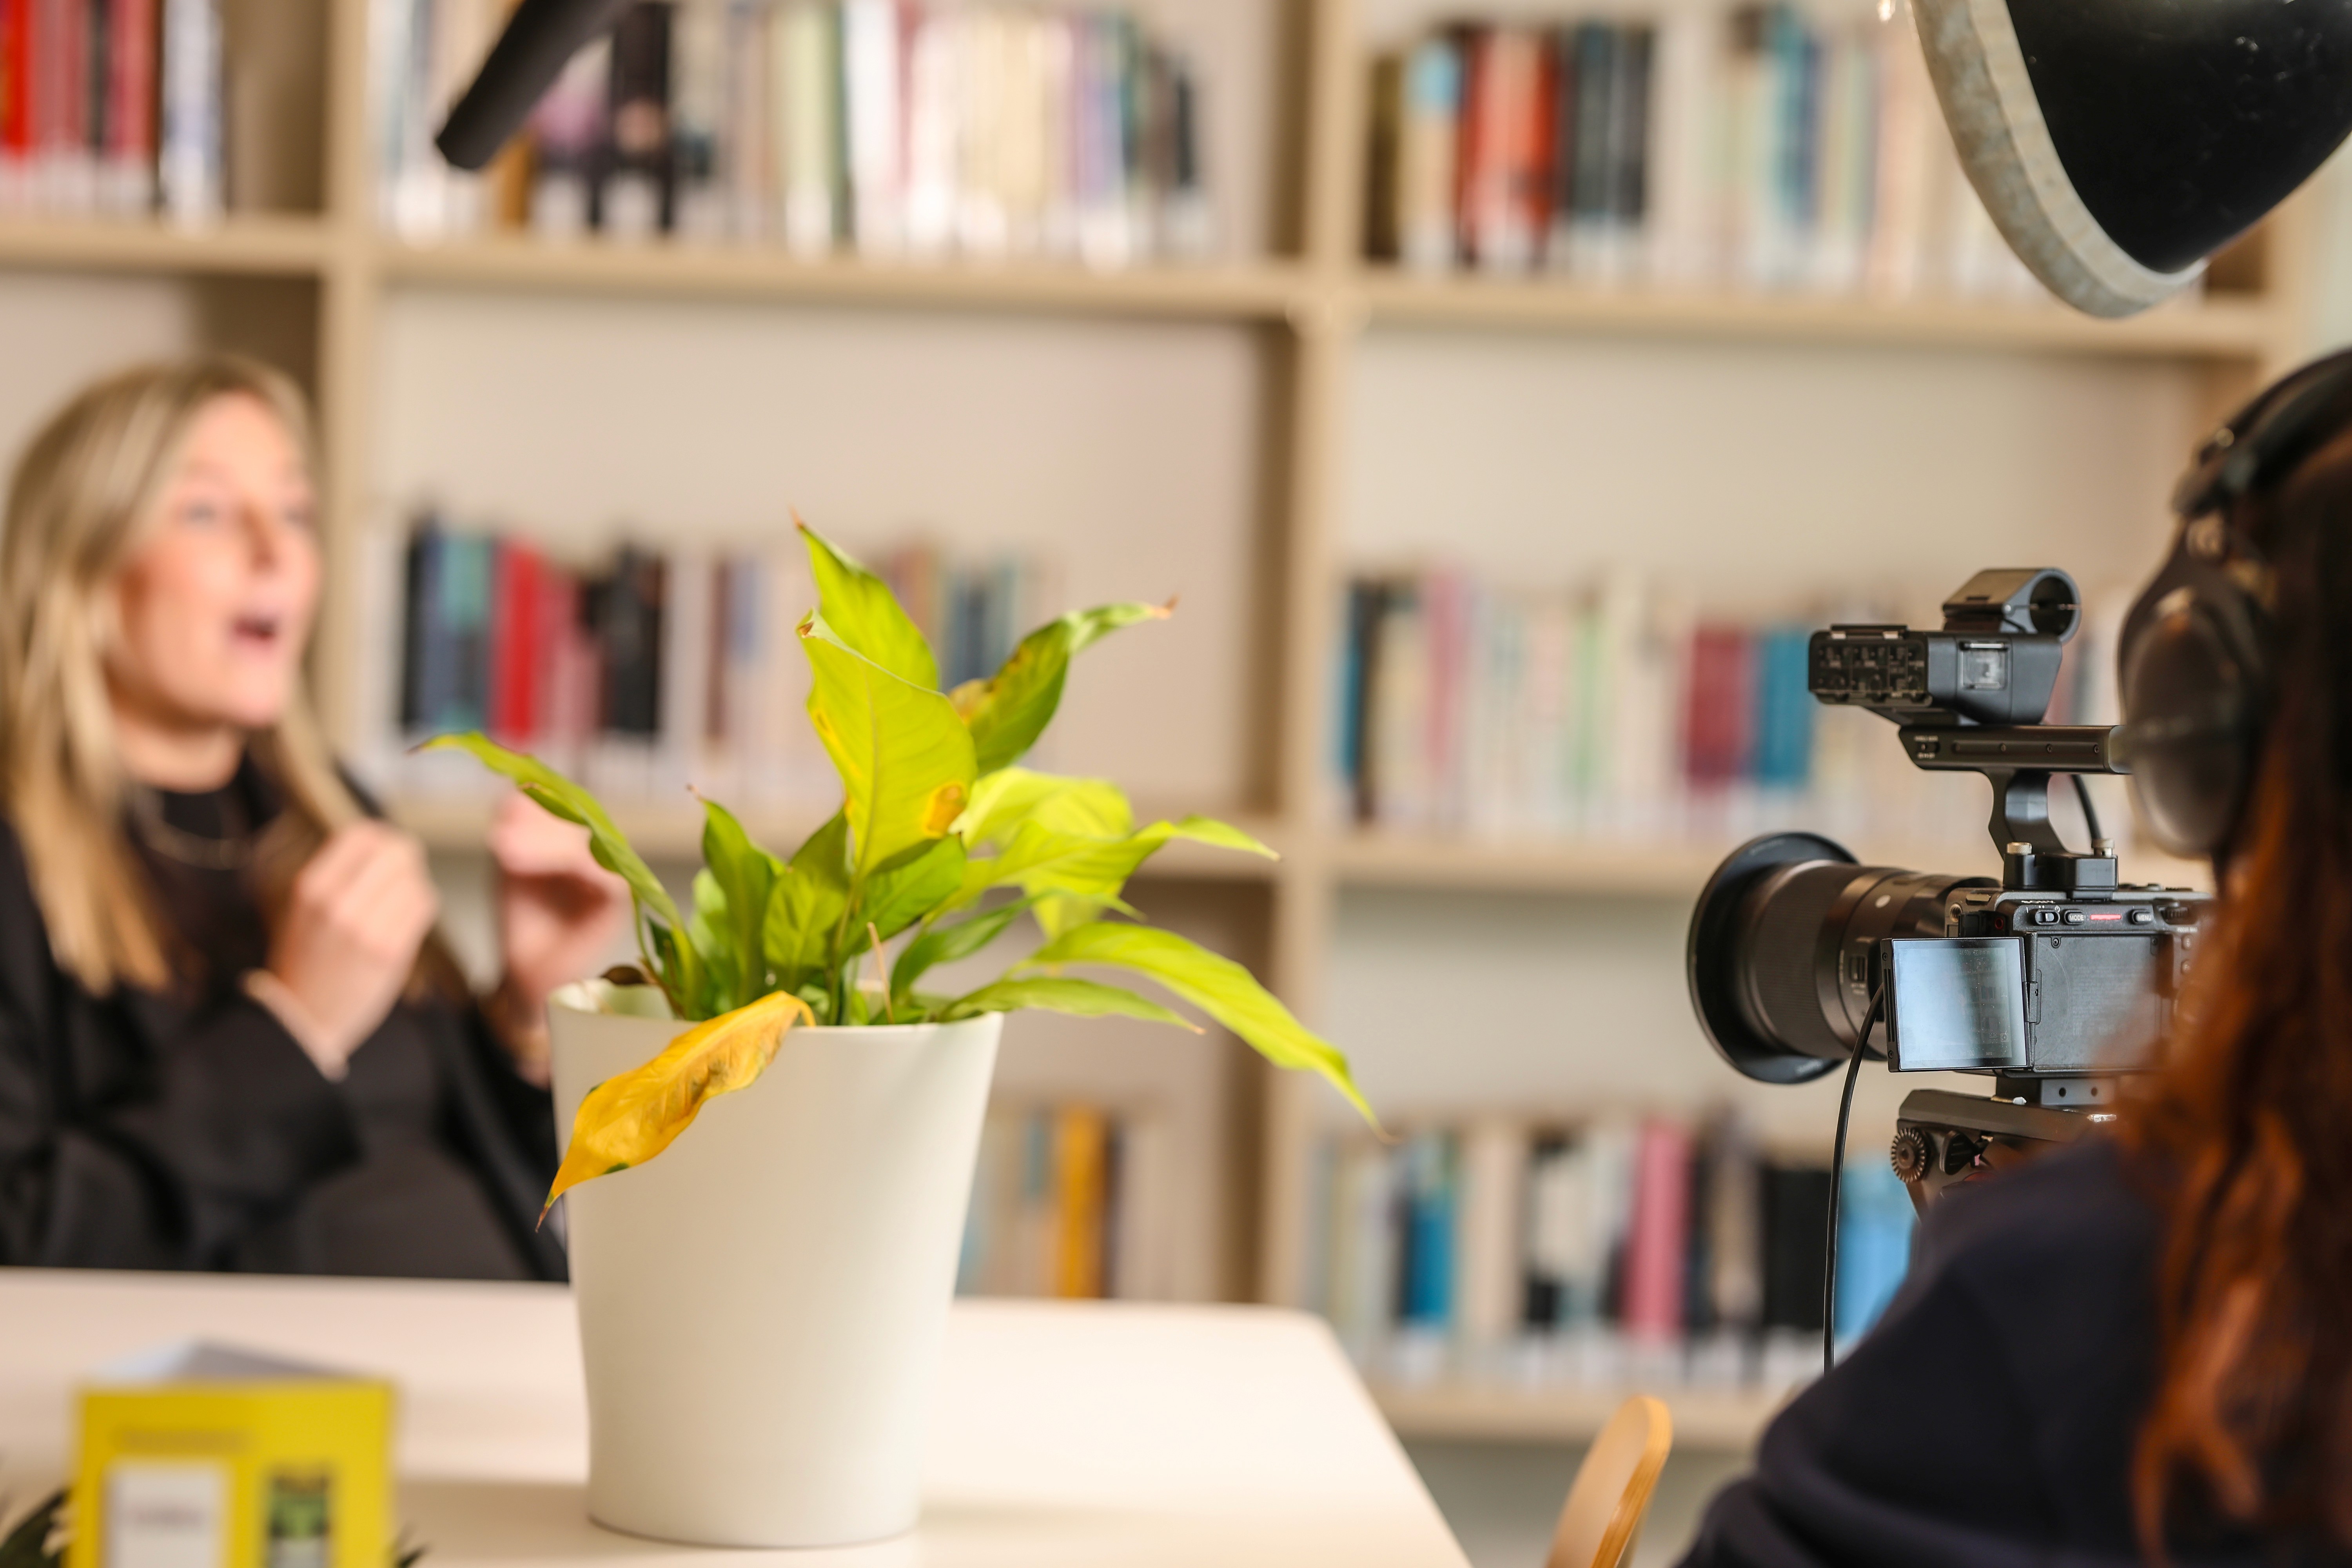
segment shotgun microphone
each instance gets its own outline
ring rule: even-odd
[[[2352,130],[2352,0],[1911,0],[1927,67],[1965,171],[2013,251],[2059,299],[2095,317],[2125,317],[2170,297],[2200,277],[2207,259],[2303,184]]]
[[[485,166],[520,126],[571,58],[583,45],[614,27],[632,0],[522,0],[469,87],[451,110],[436,141],[447,163],[461,170],[477,171]]]

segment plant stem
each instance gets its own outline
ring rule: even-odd
[[[880,982],[886,1015],[886,1021],[895,1025],[895,1012],[881,942],[876,923],[869,920],[866,923]]]

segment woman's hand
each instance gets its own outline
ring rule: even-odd
[[[499,873],[499,931],[506,963],[505,977],[487,1006],[490,1019],[525,1079],[544,1085],[548,1076],[546,1004],[554,989],[592,973],[618,934],[630,902],[625,883],[593,862],[585,829],[555,817],[518,793],[502,803],[490,829],[488,844]]]
[[[437,899],[420,845],[383,822],[362,821],[335,833],[295,877],[284,916],[272,934],[267,982],[255,993],[271,1005],[327,1077],[341,1078],[351,1053],[376,1029],[396,1002],[414,968],[418,950],[437,916]]]

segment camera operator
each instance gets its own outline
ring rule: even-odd
[[[2309,366],[2265,393],[2206,449],[2207,472],[2291,399],[2304,405],[2295,438],[2202,519],[2189,506],[2172,574],[2193,552],[2256,608],[2254,655],[2224,671],[2254,694],[2231,741],[2244,784],[2221,789],[2230,807],[2215,851],[2220,896],[2160,1069],[2124,1102],[2118,1127],[1937,1204],[1920,1231],[1911,1278],[1877,1328],[1766,1431],[1754,1471],[1714,1500],[1687,1565],[1958,1565],[2352,1562],[2352,354]],[[2154,622],[2187,613],[2168,575],[2142,605]]]

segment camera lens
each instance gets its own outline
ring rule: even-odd
[[[1701,1026],[1720,1055],[1746,1076],[1780,1084],[1806,1081],[1844,1062],[1856,1047],[1870,1007],[1877,942],[1889,936],[1944,936],[1950,894],[1959,888],[1992,885],[1989,879],[1858,865],[1841,846],[1813,834],[1781,834],[1753,840],[1728,858],[1712,878],[1694,913],[1688,946],[1689,984]],[[1874,1037],[1872,1055],[1885,1054]]]

